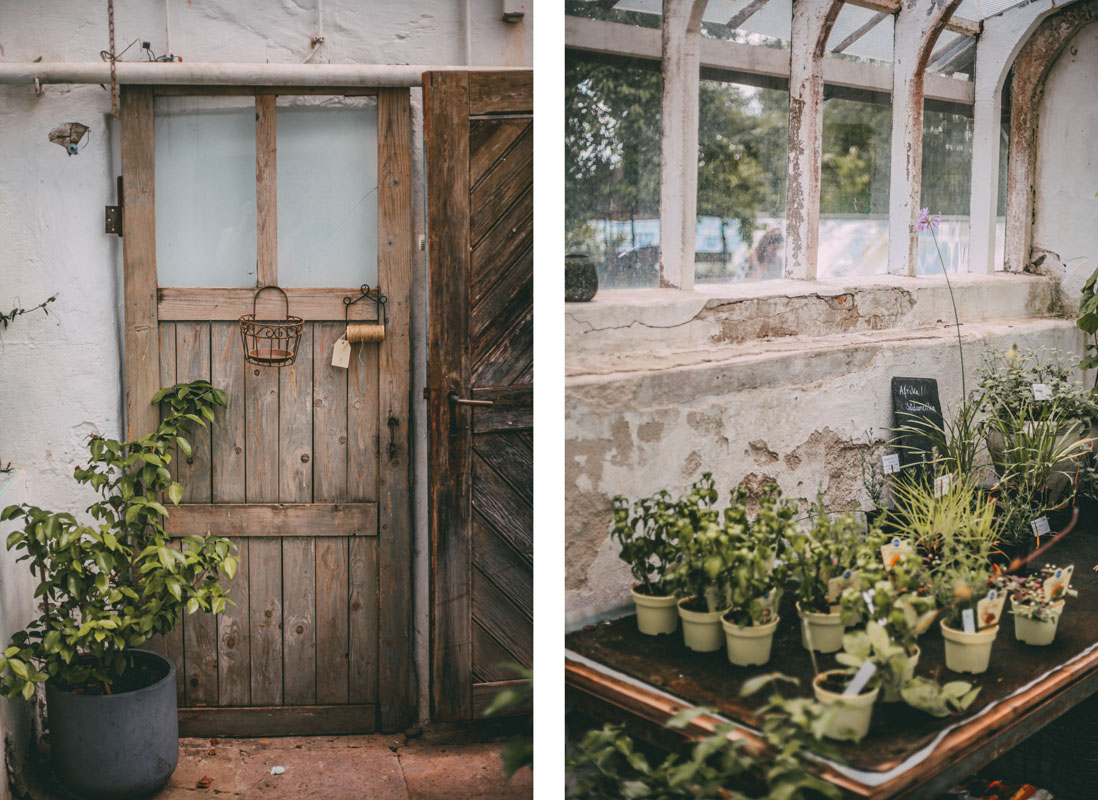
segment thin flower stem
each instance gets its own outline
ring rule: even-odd
[[[930,227],[931,234],[947,285],[955,318],[955,327],[957,336],[961,371],[962,393],[962,406],[966,405],[968,400],[965,375],[962,339],[960,329],[959,316],[951,283],[949,278],[948,271],[941,253],[934,227]]]

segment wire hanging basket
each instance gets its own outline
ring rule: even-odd
[[[279,286],[266,286],[257,290],[253,298],[253,312],[240,317],[239,321],[245,360],[250,363],[262,366],[287,366],[294,363],[303,330],[304,319],[289,314],[288,296]],[[285,307],[285,318],[278,320],[260,320],[256,318],[256,305],[261,292],[273,289],[283,295]]]

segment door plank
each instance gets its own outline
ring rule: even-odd
[[[429,283],[429,363],[428,386],[431,392],[428,421],[431,444],[429,451],[429,496],[434,588],[433,594],[432,705],[434,718],[440,721],[469,719],[472,707],[472,624],[469,586],[471,565],[468,532],[470,522],[471,446],[468,411],[452,407],[445,399],[450,392],[463,394],[469,385],[469,367],[467,356],[470,239],[469,235],[468,76],[461,74],[432,73],[425,76],[425,143],[427,164],[429,257],[432,273]]]
[[[349,671],[348,666],[349,644],[348,618],[349,612],[348,599],[347,538],[316,538],[316,618],[317,651],[315,677],[317,701],[322,704],[348,702]]]
[[[387,295],[388,331],[379,351],[379,409],[382,443],[378,495],[380,523],[378,547],[379,594],[379,671],[380,724],[383,730],[401,730],[416,719],[415,667],[413,658],[412,543],[410,420],[411,333],[410,326],[413,223],[411,159],[412,141],[410,90],[406,88],[382,88],[378,90],[378,275]]]
[[[473,514],[473,563],[484,575],[488,575],[501,592],[519,609],[532,620],[533,612],[532,564],[494,531],[478,513]]]
[[[532,189],[526,192],[499,219],[491,229],[477,244],[471,254],[471,302],[476,306],[486,291],[502,277],[500,266],[513,263],[522,255],[533,249],[533,193]]]
[[[485,577],[479,569],[474,568],[472,574],[473,618],[481,624],[500,644],[513,660],[527,666],[532,665],[532,627],[529,620],[496,586],[493,582]]]
[[[533,310],[531,306],[516,320],[514,326],[509,329],[487,330],[480,340],[486,345],[476,353],[473,370],[474,385],[506,385],[524,380],[532,368],[533,360]]]
[[[519,136],[513,147],[497,161],[471,191],[470,206],[470,241],[475,246],[487,233],[505,211],[528,191],[532,179],[533,159],[533,131],[531,126]]]
[[[162,645],[150,644],[154,649],[163,646],[165,656],[175,664],[176,673],[177,702],[179,706],[185,705],[185,679],[184,624],[183,614],[179,613],[174,629],[163,637]],[[161,386],[168,387],[176,384],[176,323],[161,323],[159,327],[159,374]],[[178,472],[177,451],[173,447],[170,452],[172,456],[171,469],[174,476]],[[161,413],[170,413],[165,404],[161,409]],[[179,510],[173,506],[169,513],[174,514]]]
[[[375,344],[353,344],[348,379],[348,497],[355,502],[377,500],[379,448],[378,391],[379,380],[378,375],[379,346]]]
[[[258,707],[214,709],[179,709],[180,735],[186,737],[251,737],[268,736],[343,735],[374,732],[376,728],[376,706],[372,705],[332,706]]]
[[[278,285],[277,257],[278,253],[277,240],[276,99],[275,95],[261,95],[255,97],[256,111],[256,196],[257,218],[257,262],[258,282],[260,286]]]
[[[473,187],[513,148],[520,137],[527,133],[532,126],[532,121],[528,119],[500,120],[474,121],[470,123],[469,149],[470,157],[470,183]]]
[[[347,500],[347,370],[332,366],[332,352],[334,343],[346,332],[345,324],[330,323],[314,323],[313,339],[313,444],[315,457],[313,461],[313,488],[315,500],[329,502]]]
[[[156,300],[157,279],[155,198],[154,115],[152,87],[127,85],[121,88],[120,105],[120,148],[123,184],[123,227],[126,232],[122,245],[125,330],[126,438],[136,439],[155,429],[158,423],[157,411],[151,404],[151,399],[158,389],[159,342]]]
[[[353,537],[348,543],[349,607],[349,703],[376,703],[378,696],[378,597],[377,540]]]
[[[237,322],[211,322],[211,383],[226,393],[227,407],[217,409],[211,437],[212,481],[212,498],[214,503],[243,503],[246,499],[245,470],[245,363]],[[233,538],[238,562],[235,578],[223,580],[226,590],[234,605],[230,604],[217,620],[218,643],[218,686],[219,706],[245,706],[250,704],[250,673],[248,556],[249,544],[246,538]],[[210,531],[210,522],[195,520],[195,528]],[[194,511],[196,506],[190,506],[187,511]]]
[[[469,114],[473,115],[493,113],[513,113],[533,110],[533,72],[529,70],[516,70],[514,71],[475,71],[469,73],[468,92]]]
[[[533,556],[532,533],[533,527],[531,506],[524,502],[510,487],[483,459],[479,454],[474,454],[472,505],[504,540],[525,558],[532,561]]]
[[[283,700],[281,542],[278,538],[256,537],[249,542],[249,627],[251,701],[253,705],[281,705]],[[246,420],[246,479],[247,499],[248,503],[274,503],[278,497],[278,369],[248,365],[245,372]]]
[[[279,484],[279,499],[281,503],[311,503],[313,499],[313,416],[312,412],[313,378],[312,342],[313,324],[306,324],[303,330],[295,363],[279,370],[279,455],[278,462]]]
[[[475,681],[488,682],[511,680],[515,679],[515,673],[507,668],[508,664],[516,663],[513,657],[485,629],[479,621],[474,621],[473,628],[473,672]]]
[[[311,705],[316,703],[317,652],[314,616],[316,609],[316,555],[314,538],[292,537],[283,540],[283,585],[291,589],[284,594],[284,616],[285,620],[283,664],[284,705]]]
[[[184,535],[185,531],[197,527],[209,530],[219,536],[236,537],[339,536],[372,537],[377,535],[377,503],[360,503],[272,504],[250,503],[238,504],[187,505],[174,508],[166,526],[171,536]]]
[[[531,505],[533,504],[533,453],[532,446],[521,438],[510,433],[482,433],[478,430],[474,438],[474,450],[486,464],[493,468],[521,498]]]

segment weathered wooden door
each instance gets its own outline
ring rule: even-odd
[[[428,200],[429,320],[428,387],[430,450],[430,531],[432,548],[432,708],[437,721],[476,718],[500,687],[516,678],[505,663],[532,664],[533,248],[533,159],[532,72],[430,72],[424,77]]]
[[[229,597],[237,603],[221,615],[188,614],[160,647],[177,665],[181,727],[185,735],[261,735],[361,732],[398,729],[414,720],[416,707],[412,650],[409,431],[409,294],[411,267],[410,94],[406,88],[376,91],[377,186],[363,187],[363,195],[377,194],[377,282],[388,299],[384,341],[354,346],[348,369],[332,366],[332,344],[346,331],[343,297],[358,297],[358,287],[287,288],[290,312],[306,320],[295,364],[281,368],[245,363],[237,319],[251,309],[255,287],[162,286],[158,283],[155,196],[154,97],[180,95],[183,88],[126,87],[122,94],[121,143],[124,192],[123,256],[125,276],[127,433],[135,437],[155,428],[158,412],[148,404],[157,387],[205,377],[227,392],[228,403],[208,432],[197,434],[191,458],[178,453],[171,466],[185,487],[183,505],[172,509],[167,529],[175,536],[212,533],[233,538],[241,560]],[[255,95],[257,254],[258,285],[278,285],[275,173],[276,90],[237,92]],[[372,302],[353,305],[351,319],[377,319]],[[275,300],[261,318],[282,317],[281,298]]]

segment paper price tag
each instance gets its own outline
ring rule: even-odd
[[[842,576],[836,577],[829,579],[828,584],[827,601],[830,603],[838,602],[845,590],[853,585],[856,581],[857,574],[850,570],[846,570]]]
[[[934,496],[937,498],[948,494],[951,488],[952,474],[946,474],[935,478],[934,484]]]
[[[1070,583],[1074,567],[1072,565],[1067,567],[1057,569],[1054,574],[1045,581],[1043,585],[1043,591],[1046,598],[1051,600],[1056,595],[1057,591],[1066,592],[1070,587]]]
[[[972,609],[964,609],[962,612],[962,621],[963,631],[966,633],[976,633],[975,620],[975,616]]]
[[[998,624],[1006,601],[1006,594],[992,589],[985,598],[978,601],[977,606],[977,613],[981,627],[986,628]]]
[[[1042,383],[1035,383],[1031,385],[1031,389],[1034,400],[1039,402],[1049,400],[1051,397],[1051,388],[1049,385]]]
[[[900,472],[901,467],[899,454],[886,454],[882,458],[883,473],[886,475]]]
[[[882,546],[880,550],[883,564],[889,571],[911,548],[910,543],[893,536],[893,538],[889,543]]]
[[[864,661],[843,692],[842,696],[855,696],[859,695],[878,668],[870,661]]]
[[[351,346],[344,334],[333,344],[332,366],[339,368],[348,368],[351,354]]]
[[[1039,537],[1048,534],[1050,531],[1049,521],[1045,515],[1034,520],[1030,523],[1034,536]]]

